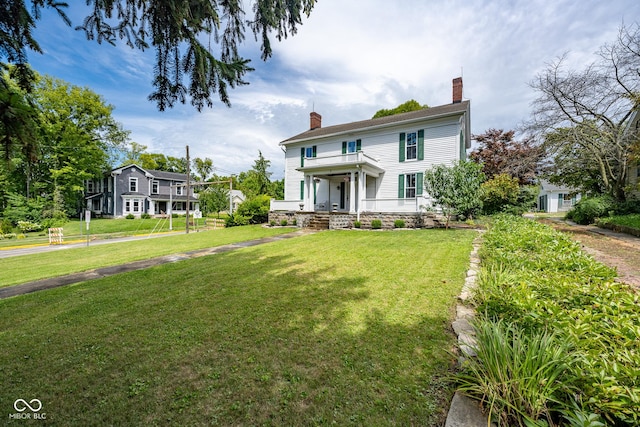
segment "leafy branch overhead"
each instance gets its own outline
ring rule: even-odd
[[[249,66],[250,60],[239,55],[238,47],[245,39],[245,34],[248,28],[260,43],[262,60],[267,60],[272,54],[270,34],[280,40],[296,33],[304,15],[309,16],[317,0],[290,0],[286,1],[252,0],[253,16],[247,20],[244,7],[250,3],[234,0],[218,2],[207,0],[182,1],[178,0],[86,0],[92,11],[76,29],[84,31],[88,39],[113,44],[121,40],[134,49],[154,49],[156,54],[153,83],[154,91],[148,96],[161,111],[188,100],[199,111],[206,106],[212,108],[214,95],[230,107],[228,89],[247,84],[243,77],[254,68]],[[42,52],[32,33],[43,8],[55,9],[70,26],[64,11],[69,5],[53,0],[19,0],[3,6],[0,23],[0,58],[16,64],[22,71],[24,84],[28,83],[27,50]],[[220,47],[217,52],[212,51],[211,40]]]

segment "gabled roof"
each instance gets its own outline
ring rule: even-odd
[[[434,119],[454,115],[461,115],[469,112],[469,101],[463,101],[459,103],[455,103],[389,116],[373,119],[359,121],[343,124],[312,129],[304,132],[280,142],[281,145],[313,139],[326,136],[335,135],[368,129],[395,125],[405,123],[409,123],[426,119]]]
[[[168,172],[164,171],[154,170],[147,170],[148,173],[152,175],[156,178],[171,180],[175,180],[186,181],[187,177],[187,175],[183,173]]]
[[[155,170],[146,169],[136,164],[129,164],[112,170],[112,173],[121,173],[125,169],[135,167],[146,173],[145,174],[149,177],[157,178],[161,179],[177,181],[187,181],[187,174]]]

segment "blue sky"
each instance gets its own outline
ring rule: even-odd
[[[115,107],[114,116],[131,134],[131,139],[148,147],[147,151],[181,157],[189,144],[191,157],[210,157],[220,174],[237,173],[250,169],[260,150],[271,163],[272,179],[283,178],[284,156],[278,142],[308,129],[310,112],[314,109],[322,115],[324,126],[366,119],[382,108],[392,108],[410,99],[433,106],[451,103],[451,79],[463,75],[464,98],[471,100],[472,133],[481,133],[490,128],[513,129],[528,116],[535,94],[528,84],[549,62],[568,52],[568,65],[578,70],[596,59],[595,53],[601,45],[614,41],[621,23],[632,24],[640,19],[640,2],[636,0],[582,1],[554,0],[434,0],[430,1],[346,0],[319,0],[314,10],[295,36],[281,42],[273,41],[274,56],[266,62],[261,61],[258,46],[249,34],[241,52],[256,70],[245,78],[251,84],[230,91],[231,109],[220,103],[198,113],[189,103],[161,113],[146,97],[152,92],[153,51],[140,52],[120,43],[115,47],[86,40],[85,34],[72,28],[82,23],[84,2],[73,2],[67,13],[73,22],[70,29],[51,11],[45,11],[35,33],[44,51],[43,55],[30,53],[30,62],[36,70],[91,89]]]

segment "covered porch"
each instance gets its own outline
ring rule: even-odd
[[[342,155],[317,158],[305,158],[304,167],[296,169],[304,173],[304,179],[301,183],[301,191],[302,199],[300,203],[301,210],[308,211],[318,211],[356,213],[364,210],[363,200],[367,198],[375,198],[378,187],[378,179],[384,172],[376,160],[359,151],[359,152]]]

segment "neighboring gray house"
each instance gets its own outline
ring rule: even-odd
[[[538,198],[537,207],[540,212],[546,212],[550,213],[565,212],[571,209],[580,199],[581,195],[576,190],[561,186],[554,185],[547,181],[544,180],[540,182],[540,192]]]
[[[118,218],[132,214],[137,217],[145,213],[153,216],[173,213],[185,215],[187,206],[186,184],[187,180],[186,174],[144,169],[137,165],[133,164],[114,169],[101,180],[86,181],[86,206],[95,216],[112,217]],[[196,196],[191,188],[189,200],[189,211],[199,210],[199,204]]]

